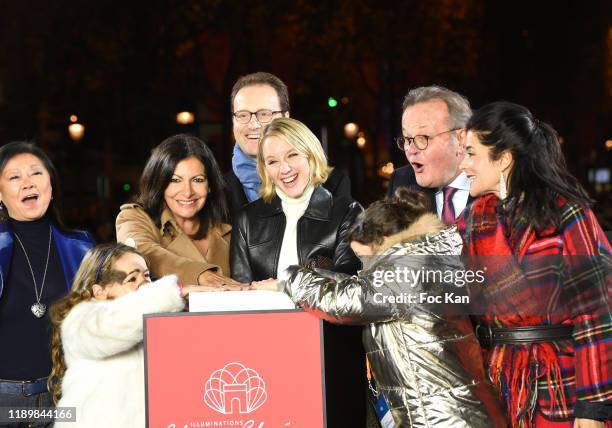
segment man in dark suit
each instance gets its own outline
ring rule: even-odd
[[[464,128],[472,113],[468,100],[460,94],[440,86],[427,86],[410,90],[404,100],[402,110],[402,135],[396,139],[397,147],[404,152],[409,164],[394,171],[390,179],[387,196],[392,196],[397,188],[401,186],[415,187],[423,191],[430,197],[431,209],[447,224],[451,225],[472,199],[469,195],[469,180],[459,167],[465,155],[466,133]]]
[[[224,177],[228,190],[228,203],[231,215],[248,203],[258,199],[261,182],[256,170],[256,158],[258,143],[265,126],[275,118],[282,117],[289,117],[290,108],[288,91],[287,86],[277,77],[267,72],[258,72],[240,77],[232,88],[231,99],[233,122],[233,134],[236,143],[233,150],[232,169],[226,173]],[[335,196],[341,195],[350,197],[350,182],[348,176],[335,168],[323,186]]]

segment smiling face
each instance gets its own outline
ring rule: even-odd
[[[281,111],[280,101],[276,90],[271,86],[263,84],[263,85],[246,86],[238,91],[233,101],[233,112],[244,111],[254,112],[264,109],[275,111]],[[260,124],[253,114],[250,120],[247,124],[242,124],[233,119],[233,133],[236,142],[244,153],[252,158],[256,158],[258,144],[266,124]],[[281,113],[275,113],[274,118],[284,115]],[[284,116],[288,116],[287,112]]]
[[[185,220],[193,220],[201,209],[204,207],[209,190],[207,177],[204,165],[200,160],[193,156],[180,161],[177,165],[175,169],[170,182],[166,188],[164,194],[164,199],[167,206],[176,220],[180,223]]]
[[[262,149],[263,157],[266,173],[277,187],[290,197],[297,198],[303,194],[306,187],[310,181],[310,167],[307,155],[301,153],[294,147],[282,138],[272,135],[264,139]]]
[[[421,102],[407,108],[402,115],[402,133],[404,137],[412,137],[419,135],[435,136],[429,139],[427,148],[419,151],[414,143],[410,145],[405,154],[415,173],[416,180],[419,186],[427,188],[438,188],[448,184],[460,174],[459,165],[464,155],[464,136],[462,131],[449,132],[436,136],[438,134],[453,129],[447,106],[443,100],[430,100],[432,101]]]
[[[151,282],[149,270],[145,261],[140,255],[129,252],[124,254],[113,263],[112,270],[125,275],[125,277],[120,283],[119,281],[104,285],[94,285],[94,297],[99,300],[115,299],[137,290],[141,286]]]
[[[466,174],[470,181],[470,195],[475,197],[487,193],[495,193],[499,198],[500,172],[506,166],[506,155],[502,155],[499,160],[492,160],[490,157],[490,149],[481,143],[476,133],[472,131],[468,131],[467,135],[466,156],[461,164],[461,168]]]
[[[7,210],[10,217],[20,221],[31,221],[39,219],[45,215],[49,206],[52,195],[51,179],[48,171],[38,157],[29,153],[22,153],[15,156],[7,162],[0,175],[0,198]]]

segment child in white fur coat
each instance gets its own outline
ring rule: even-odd
[[[200,287],[178,287],[176,276],[166,276],[152,283],[145,260],[134,248],[120,244],[96,246],[86,255],[76,275],[71,292],[51,308],[51,316],[54,327],[52,346],[53,369],[49,378],[50,389],[56,402],[59,397],[58,407],[76,407],[76,423],[55,423],[56,427],[99,427],[145,427],[144,365],[143,348],[143,314],[181,311],[185,305],[183,295]]]

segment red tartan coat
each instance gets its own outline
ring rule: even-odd
[[[509,221],[498,214],[499,199],[493,193],[478,197],[458,221],[458,228],[464,240],[464,252],[468,260],[477,260],[476,256],[502,256],[501,262],[488,269],[486,290],[494,298],[488,299],[485,314],[479,321],[493,326],[504,327],[556,324],[572,324],[574,328],[572,340],[524,345],[499,345],[485,352],[485,368],[506,406],[513,427],[531,425],[533,414],[536,410],[551,420],[568,420],[577,417],[595,418],[609,411],[612,398],[612,324],[609,299],[612,289],[610,270],[612,249],[592,211],[560,200],[561,227],[535,230],[531,225],[510,230]]]

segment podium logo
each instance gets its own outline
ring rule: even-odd
[[[255,370],[246,367],[240,363],[232,362],[213,372],[210,376],[205,385],[204,392],[204,402],[212,409],[222,414],[247,414],[252,412],[264,404],[267,398],[264,381]]]

